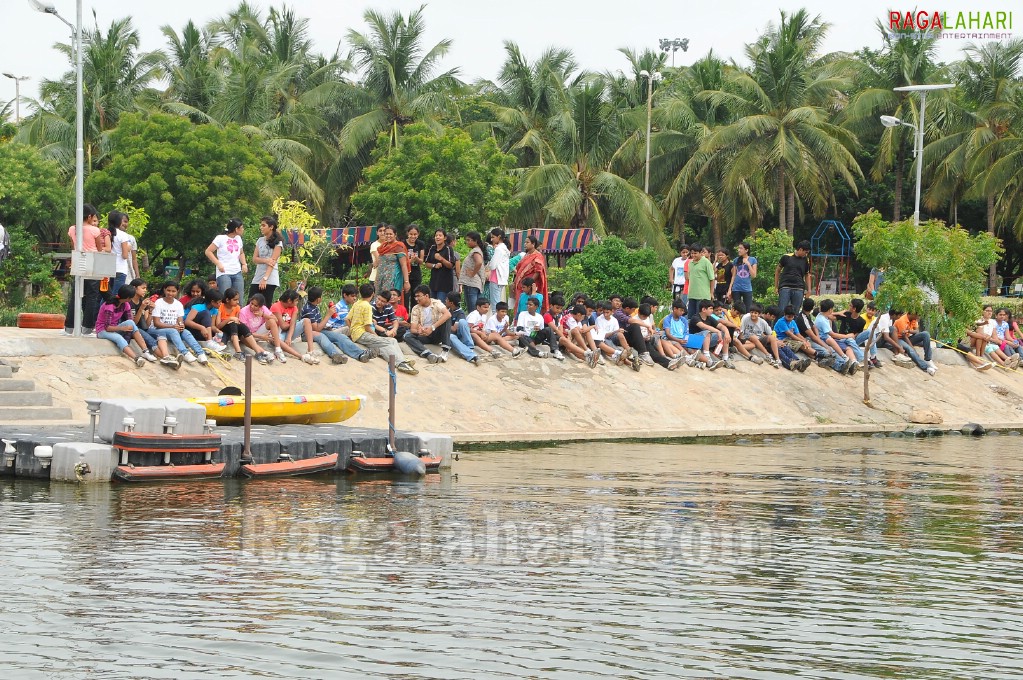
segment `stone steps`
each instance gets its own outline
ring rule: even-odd
[[[48,392],[36,391],[34,381],[25,379],[15,379],[13,368],[8,365],[0,365],[0,422],[62,421],[68,421],[72,419],[71,409],[64,407],[56,407],[52,405],[52,395]]]

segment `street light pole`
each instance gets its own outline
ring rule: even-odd
[[[14,76],[12,73],[6,72],[2,75],[15,81],[16,89],[16,96],[15,100],[16,108],[16,124],[20,124],[20,82],[31,78],[28,76]]]
[[[918,92],[920,96],[920,114],[917,126],[892,116],[881,116],[881,123],[887,127],[902,125],[913,128],[916,132],[914,148],[914,154],[916,158],[916,179],[914,225],[919,225],[922,181],[923,149],[926,100],[926,96],[929,91],[953,88],[954,84],[934,84],[930,85],[912,85],[893,88],[895,92]]]
[[[71,29],[76,60],[76,176],[75,248],[80,252],[80,258],[84,258],[83,228],[84,196],[84,124],[82,30],[83,0],[76,1],[76,24],[73,25],[60,15],[53,4],[45,0],[29,0],[29,4],[38,11],[53,15]],[[74,279],[73,335],[79,337],[82,333],[82,301],[84,294],[84,277],[76,271]]]
[[[661,75],[658,71],[652,74],[645,70],[641,70],[639,75],[647,79],[648,86],[647,107],[646,146],[645,163],[645,176],[644,189],[645,193],[649,194],[650,158],[651,150],[652,103],[652,90],[653,82],[661,79]]]

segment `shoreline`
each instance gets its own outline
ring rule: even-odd
[[[922,429],[951,431],[973,422],[991,430],[1023,429],[1023,371],[974,371],[951,350],[935,350],[936,376],[890,364],[883,349],[879,354],[886,367],[871,372],[870,387],[873,409],[863,404],[862,376],[847,377],[815,366],[800,374],[739,361],[736,370],[705,371],[683,367],[671,373],[658,366],[643,368],[640,372],[609,366],[591,369],[577,362],[525,357],[484,362],[478,368],[455,358],[443,364],[419,365],[419,376],[398,375],[396,428],[400,430],[436,432],[450,436],[460,449],[555,445],[562,442],[673,441],[888,432]],[[0,329],[0,359],[21,367],[14,379],[34,381],[36,390],[49,393],[55,406],[70,409],[70,418],[52,424],[88,424],[85,398],[214,397],[225,384],[244,385],[244,365],[235,361],[213,361],[210,368],[186,366],[176,371],[155,364],[138,369],[103,340],[61,337],[58,331]],[[387,428],[388,379],[385,362],[307,365],[293,359],[285,365],[253,366],[253,395],[358,393],[367,396],[366,406],[344,425],[380,429]],[[941,425],[918,425],[910,421],[915,408],[936,412],[943,419]],[[29,421],[10,418],[8,424],[29,425]]]

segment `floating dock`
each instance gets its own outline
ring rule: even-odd
[[[276,463],[284,453],[295,461],[310,459],[325,453],[338,455],[335,473],[344,473],[348,468],[353,451],[370,456],[385,456],[388,440],[387,431],[334,424],[251,426],[250,450],[255,464]],[[49,461],[36,455],[36,447],[78,443],[102,447],[108,446],[100,442],[91,443],[89,426],[41,426],[25,427],[0,425],[0,440],[10,440],[14,452],[4,453],[5,445],[0,444],[0,477],[50,479],[53,468]],[[430,433],[398,431],[395,436],[396,450],[416,453],[424,449],[443,459],[441,469],[450,468],[453,441],[450,436]],[[221,436],[220,451],[212,455],[213,462],[225,464],[224,477],[242,477],[241,458],[244,442],[244,427],[217,426],[211,432]],[[159,452],[133,452],[132,463],[138,466],[156,466],[164,463],[164,454]],[[204,453],[183,453],[175,455],[175,465],[201,465],[207,461]],[[101,482],[102,473],[87,481]]]

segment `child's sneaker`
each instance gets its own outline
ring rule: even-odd
[[[428,352],[425,357],[430,364],[436,364],[441,363],[442,360],[440,356],[432,352]]]
[[[195,355],[190,352],[187,352],[182,355],[185,363],[192,364],[196,363],[197,359]]]
[[[400,372],[411,375],[415,375],[418,374],[418,370],[413,367],[408,361],[404,361],[399,363],[395,368]]]
[[[723,365],[723,361],[718,359],[712,359],[710,363],[707,364],[706,369],[712,371],[716,370]]]
[[[779,370],[782,366],[782,365],[780,361],[773,358],[769,360],[769,364],[774,368]]]
[[[516,358],[520,356],[523,352],[523,348],[519,347],[514,347],[512,353],[512,358]]]
[[[478,356],[475,356],[468,360],[468,362],[478,368],[481,364],[480,360]]]
[[[882,368],[883,364],[875,357],[869,358],[869,363],[872,368],[878,369]]]
[[[302,357],[303,362],[310,365],[314,365],[319,364],[319,360],[310,353],[306,353]]]
[[[158,361],[157,357],[147,350],[142,353],[142,357],[147,361],[151,363],[154,363]]]
[[[144,367],[146,363],[146,361],[142,355],[135,357],[134,361],[137,367],[140,368]]]
[[[750,361],[756,365],[762,365],[765,361],[760,357],[756,355],[752,354],[750,360],[752,360]]]
[[[270,354],[266,352],[261,352],[255,355],[256,361],[262,365],[267,365],[273,360]]]
[[[552,355],[556,360],[563,361],[565,360],[565,356],[561,351],[559,348],[559,350],[555,350]]]
[[[374,358],[373,350],[367,350],[360,354],[357,360],[361,363],[367,363]]]
[[[233,354],[233,356],[234,360],[242,362],[244,362],[245,358],[245,354],[241,352],[237,352]]]
[[[276,348],[274,351],[274,355],[277,361],[283,364],[287,363],[286,362],[286,357],[284,351],[280,348]]]
[[[205,353],[202,352],[197,355],[197,360],[199,364],[204,366],[208,364],[208,359]]]
[[[798,370],[801,372],[805,372],[807,368],[811,365],[812,361],[808,357],[799,361],[799,365]]]
[[[159,362],[163,365],[171,367],[176,368],[180,367],[180,355],[176,358],[169,355],[160,359]]]
[[[639,372],[641,367],[642,362],[639,354],[637,350],[633,348],[630,350],[629,357],[629,361],[631,364],[632,368],[635,372]]]
[[[644,352],[641,356],[642,363],[648,366],[653,366],[655,363],[652,358],[649,352]]]
[[[347,363],[348,359],[349,358],[340,351],[330,357],[332,364],[337,365],[342,365]]]
[[[614,351],[610,358],[610,359],[613,364],[617,364],[621,363],[621,359],[623,352],[623,350],[619,348]]]
[[[596,367],[601,360],[600,352],[595,350],[591,350],[587,352],[586,362],[588,366],[592,369]]]
[[[677,369],[683,360],[683,356],[677,356],[671,359],[670,359],[666,367],[668,371],[673,371]]]

